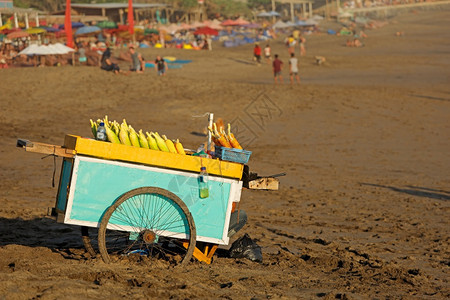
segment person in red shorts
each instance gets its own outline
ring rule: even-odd
[[[278,57],[278,54],[275,54],[273,64],[272,62],[273,67],[274,79],[276,85],[277,83],[277,77],[279,81],[281,83],[283,83],[283,79],[281,74],[283,63]]]

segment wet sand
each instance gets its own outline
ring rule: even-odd
[[[0,128],[0,295],[0,299],[102,299],[106,298],[245,299],[402,299],[449,299],[450,253],[449,249],[450,157],[450,70],[450,10],[404,13],[377,30],[368,30],[364,48],[345,48],[346,37],[323,35],[307,36],[307,55],[300,58],[301,85],[287,85],[287,70],[283,72],[286,84],[274,86],[270,65],[256,66],[252,61],[252,45],[229,49],[216,44],[212,52],[150,49],[140,50],[148,61],[159,54],[194,60],[180,69],[170,69],[166,77],[157,77],[154,70],[127,76],[114,75],[93,67],[14,68],[0,71],[1,93]],[[54,206],[57,188],[52,188],[53,160],[15,148],[17,137],[62,146],[65,134],[90,135],[89,119],[107,116],[118,121],[125,118],[136,128],[161,132],[172,138],[179,138],[187,148],[196,148],[204,139],[192,133],[203,131],[207,119],[199,116],[208,112],[240,126],[239,138],[253,154],[249,162],[250,170],[264,176],[286,171],[278,191],[243,191],[241,205],[250,218],[236,238],[247,232],[262,248],[264,262],[227,258],[220,251],[210,266],[192,261],[184,270],[155,265],[105,264],[100,257],[89,257],[82,245],[79,227],[60,224],[47,217],[47,208]],[[271,42],[272,49],[287,64],[287,50],[280,39]],[[315,55],[325,56],[327,60],[321,67],[314,64]],[[56,159],[57,182],[61,162]],[[405,31],[405,36],[395,36],[396,31]]]

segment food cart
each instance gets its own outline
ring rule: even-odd
[[[213,255],[219,245],[228,245],[230,240],[228,235],[231,215],[238,209],[243,187],[258,189],[278,189],[278,180],[272,176],[263,178],[248,172],[246,161],[236,162],[221,159],[171,153],[94,140],[73,135],[66,135],[63,146],[45,144],[19,139],[16,145],[28,151],[63,157],[56,202],[51,214],[57,221],[65,224],[81,226],[84,245],[89,253],[93,255],[99,252],[103,260],[107,263],[136,255],[163,259],[177,265],[184,265],[193,257],[202,262],[211,263]],[[200,198],[198,176],[201,167],[206,167],[209,175],[209,197]]]

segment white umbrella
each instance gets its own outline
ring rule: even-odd
[[[285,28],[290,27],[290,25],[288,25],[280,20],[278,21],[272,26],[274,29]]]
[[[59,43],[56,44],[47,45],[43,45],[40,46],[33,44],[21,51],[19,54],[32,55],[51,55],[66,54],[75,50],[71,48],[63,45]]]
[[[309,19],[305,21],[306,25],[310,25],[313,26],[318,25],[319,22],[315,20],[312,18],[310,19]]]
[[[20,52],[19,54],[32,55],[47,55],[52,54],[51,51],[48,46],[42,45],[40,46],[33,44],[31,45]]]
[[[57,43],[52,45],[53,46],[57,49],[59,53],[56,54],[66,54],[70,52],[74,52],[75,50],[60,43]]]
[[[38,47],[39,49],[39,46],[35,44],[31,44],[31,45],[24,49],[18,54],[21,55],[34,55],[37,50]]]

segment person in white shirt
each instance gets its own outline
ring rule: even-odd
[[[264,54],[268,64],[270,65],[271,61],[271,49],[268,43],[264,49]]]
[[[298,84],[299,82],[300,84],[300,79],[298,73],[298,59],[296,58],[294,53],[291,53],[291,58],[289,59],[290,73],[290,81],[292,85],[294,82],[294,76],[296,79]]]

